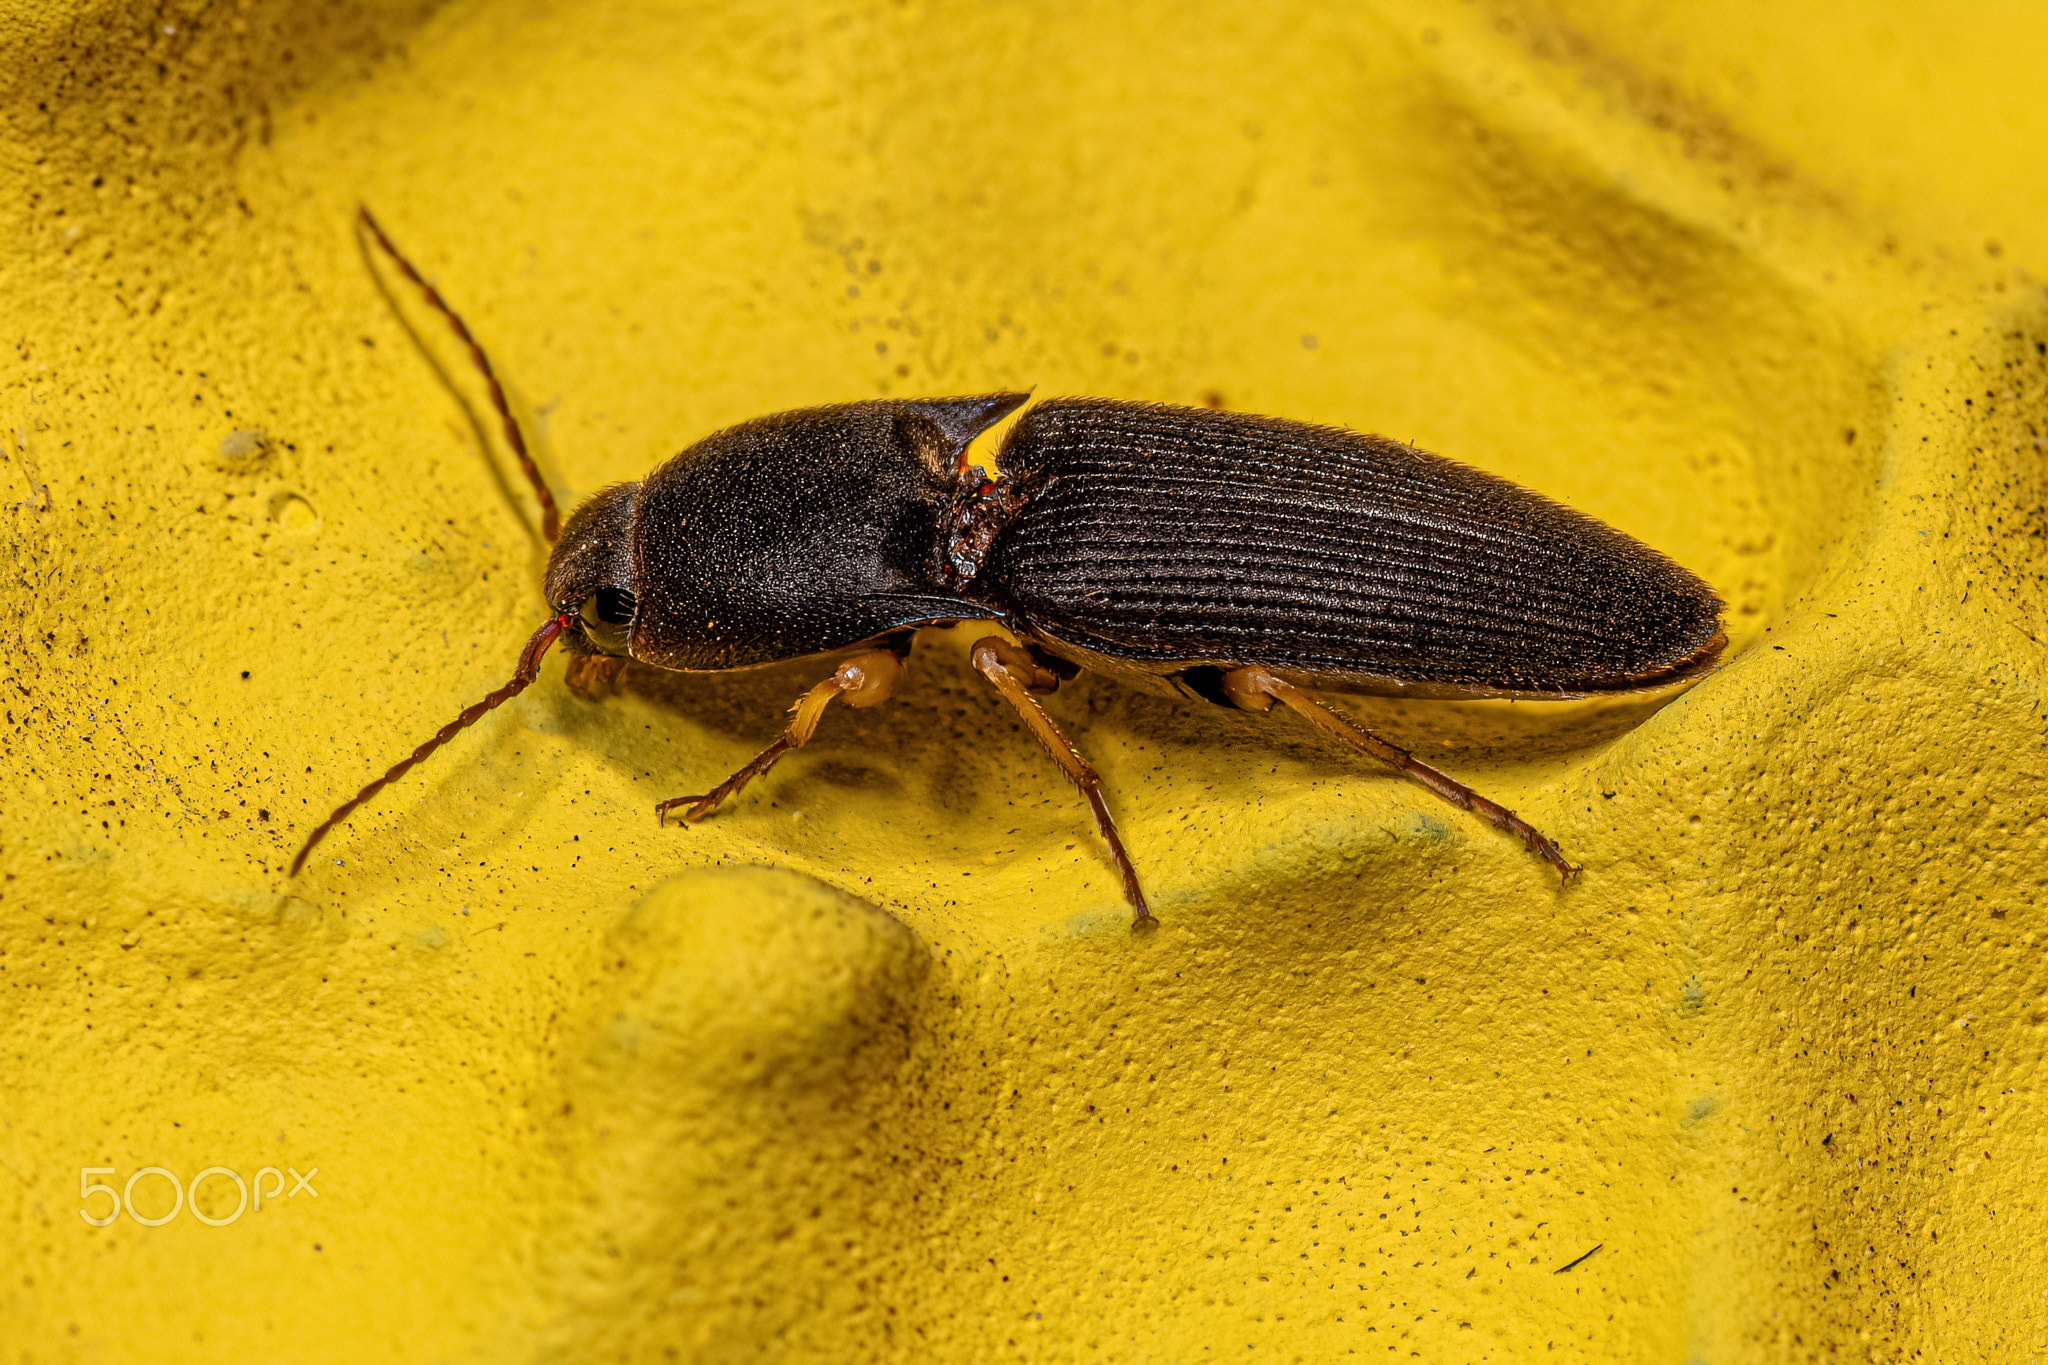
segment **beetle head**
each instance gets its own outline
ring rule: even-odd
[[[564,646],[575,652],[627,656],[631,624],[637,607],[631,529],[640,484],[626,483],[609,487],[587,499],[572,513],[551,555],[543,582],[547,600],[558,614],[575,617],[574,625],[564,634]]]

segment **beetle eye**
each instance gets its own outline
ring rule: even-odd
[[[624,589],[602,588],[583,602],[579,611],[584,637],[600,652],[623,657],[629,653],[628,627],[635,613],[636,601],[633,593]]]
[[[601,589],[583,603],[580,613],[586,624],[596,625],[622,626],[630,623],[637,606],[634,594],[628,590],[610,587]]]

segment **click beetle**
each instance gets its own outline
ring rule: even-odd
[[[1086,668],[1139,687],[1258,713],[1282,704],[1333,740],[1368,755],[1514,836],[1568,879],[1577,871],[1553,842],[1520,818],[1309,695],[1329,690],[1423,698],[1566,698],[1635,691],[1695,679],[1714,668],[1726,643],[1720,600],[1702,580],[1633,538],[1511,482],[1389,439],[1269,417],[1126,401],[1054,398],[1028,408],[998,445],[992,474],[969,462],[969,444],[1028,401],[1027,393],[856,402],[764,416],[699,440],[638,482],[614,485],[583,501],[556,535],[560,517],[480,345],[363,208],[359,224],[452,326],[485,378],[508,441],[536,490],[552,551],[542,585],[551,615],[526,644],[513,676],[339,808],[306,838],[291,873],[333,826],[464,728],[529,685],[556,640],[573,654],[572,679],[601,680],[630,662],[689,672],[732,670],[821,655],[842,656],[833,672],[802,696],[775,742],[709,792],[659,802],[658,817],[697,821],[812,737],[830,702],[872,707],[894,694],[917,628],[974,621],[997,628],[972,646],[970,660],[1084,796],[1140,927],[1154,921],[1094,769],[1036,699]]]

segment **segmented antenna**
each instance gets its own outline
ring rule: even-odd
[[[291,864],[288,875],[296,877],[311,851],[329,831],[384,788],[397,780],[467,727],[520,692],[535,680],[542,657],[557,637],[571,624],[572,617],[564,615],[550,619],[526,643],[511,681],[462,711],[457,718],[337,809],[307,837]]]
[[[533,487],[542,510],[542,530],[550,546],[559,539],[560,515],[552,494],[529,453],[523,434],[486,354],[461,317],[420,274],[392,242],[365,205],[358,205],[359,220],[404,276],[421,291],[427,302],[447,319],[458,338],[464,343],[474,364],[485,379],[493,408],[500,416],[507,441]]]

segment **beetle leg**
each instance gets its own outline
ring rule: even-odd
[[[598,654],[574,655],[565,669],[564,678],[565,684],[574,695],[585,701],[594,701],[610,695],[616,690],[617,679],[630,661],[622,657]]]
[[[1122,844],[1101,789],[1100,776],[1033,697],[1032,692],[1051,692],[1058,684],[1058,677],[1035,660],[1031,653],[993,635],[977,642],[970,653],[972,663],[1013,707],[1046,751],[1087,800],[1097,827],[1121,875],[1124,894],[1136,913],[1133,927],[1151,927],[1157,923],[1144,898],[1135,869]]]
[[[899,647],[893,644],[847,658],[830,677],[813,687],[791,707],[792,718],[778,739],[706,795],[677,797],[656,803],[658,822],[665,826],[669,811],[679,806],[689,806],[680,819],[693,823],[705,817],[722,802],[738,793],[753,778],[767,772],[783,755],[809,742],[830,702],[843,696],[853,708],[872,707],[892,696],[903,674],[908,650],[907,641]]]
[[[1329,737],[1370,756],[1424,786],[1457,807],[1476,813],[1501,830],[1519,837],[1529,849],[1553,865],[1567,881],[1581,869],[1568,862],[1555,843],[1508,810],[1373,733],[1260,666],[1248,666],[1225,673],[1221,682],[1226,695],[1241,709],[1264,712],[1277,699]]]

